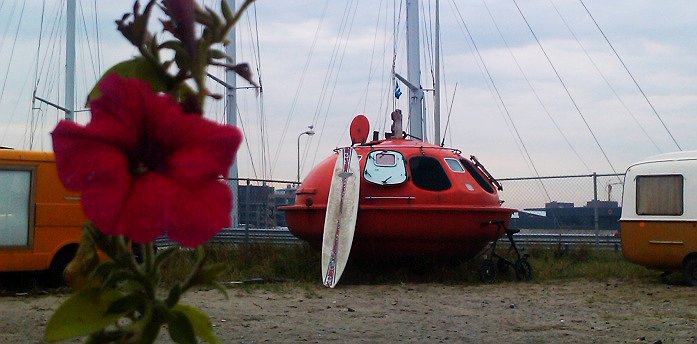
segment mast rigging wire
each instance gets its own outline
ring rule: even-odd
[[[531,165],[533,170],[537,177],[541,177],[522,138],[519,131],[516,126],[499,90],[488,68],[485,63],[469,29],[461,14],[457,4],[453,1],[454,6],[462,24],[465,29],[470,40],[482,64],[490,82],[493,87],[506,115],[508,118],[513,128],[517,138],[521,144],[525,154]],[[541,179],[538,180],[548,198],[551,199],[548,191]]]
[[[26,2],[22,2],[22,7],[20,13],[19,19],[18,21],[12,46],[3,82],[2,87],[0,90],[0,104],[4,96],[4,92],[6,88],[7,81],[9,76],[9,72],[11,68],[17,41],[18,39],[19,29],[21,25],[25,8]]]
[[[20,10],[19,19],[17,22],[17,30],[15,30],[15,36],[12,42],[12,47],[10,51],[10,57],[7,63],[7,68],[5,71],[5,76],[2,83],[2,89],[0,89],[0,104],[2,103],[2,99],[5,94],[5,88],[7,85],[7,80],[9,77],[10,70],[12,66],[12,62],[14,59],[15,48],[17,44],[17,39],[19,36],[19,29],[22,24],[22,19],[24,16],[24,9],[27,2],[22,2],[22,9]],[[7,132],[7,128],[9,128],[9,123],[11,123],[15,113],[14,110],[10,116],[8,124],[5,128],[5,132]],[[8,29],[9,27],[9,21],[8,19]],[[4,133],[3,138],[4,140]]]
[[[594,68],[626,111],[660,154],[662,151],[638,120],[634,113],[629,108],[603,73],[593,58],[592,58],[571,27],[552,0],[549,1],[551,5],[569,32],[582,50]]]
[[[252,155],[252,151],[250,146],[249,145],[249,141],[248,139],[244,139],[245,144],[247,148],[247,151],[249,156],[253,174],[256,180],[257,178],[258,180],[258,176]],[[244,137],[247,137],[247,132],[239,107],[237,106],[236,108],[238,116],[238,120],[240,124]]]
[[[478,59],[474,52],[475,49],[470,40],[466,40],[471,50],[470,50],[474,63],[479,70],[484,81],[497,109],[503,120],[511,137],[513,137],[513,141],[521,156],[523,161],[527,166],[529,170],[533,173],[530,163],[525,157],[523,150],[519,141],[515,139],[515,135],[510,122],[506,116],[502,107],[488,79],[485,71],[482,65],[483,64],[483,60]],[[460,30],[466,38],[467,34],[463,27],[461,22],[458,22]],[[450,4],[454,12],[457,12],[454,8],[454,1],[451,0]]]
[[[521,74],[535,97],[545,113],[565,141],[569,147],[586,169],[586,170],[590,172],[590,168],[572,144],[566,135],[551,114],[534,87],[519,62],[518,59],[513,52],[508,42],[505,38],[497,22],[485,0],[481,0],[486,9],[492,22],[496,29],[500,37],[503,42]]]
[[[516,0],[512,0],[534,38],[557,77],[566,93],[591,135],[594,141],[600,150],[606,161],[615,175],[617,172],[614,166],[611,162],[607,154],[600,143],[598,139],[579,107],[559,73],[550,58],[531,26],[518,4]]]
[[[386,64],[388,55],[389,47],[394,37],[389,34],[389,26],[388,15],[389,3],[385,2],[383,34],[383,42],[380,66],[384,67],[380,69],[380,82],[377,91],[378,96],[376,117],[375,128],[379,127],[384,128],[390,102],[393,97],[389,97],[390,93],[394,86],[392,80],[391,82],[393,76],[388,72],[389,68],[384,68]],[[387,92],[385,96],[385,91]]]
[[[627,66],[614,47],[589,10],[583,1],[584,0],[579,0],[582,5],[595,25],[598,29],[609,46],[624,68],[652,110],[655,115],[658,119],[674,143],[681,152],[683,150],[673,135],[651,102],[648,98],[646,94],[630,71]]]
[[[322,123],[319,127],[318,143],[315,147],[315,151],[312,160],[312,166],[315,163],[322,138],[333,99],[346,50],[353,26],[357,11],[358,1],[350,1],[345,8],[344,13],[340,27],[340,33],[336,38],[331,61],[325,79],[315,113],[313,123],[318,123],[319,116],[324,109],[324,114]],[[327,91],[330,86],[332,84],[327,103],[325,108],[324,104],[327,97]],[[308,144],[313,140],[312,137],[308,140]],[[345,34],[343,45],[341,39]],[[307,160],[307,156],[303,159],[303,163]]]
[[[289,125],[293,117],[300,95],[311,61],[315,51],[320,31],[326,16],[329,0],[326,0],[320,16],[318,24],[316,28],[306,61],[300,74],[300,76],[292,102],[284,124],[278,146],[274,155],[273,162],[271,166],[272,175],[279,160],[281,149],[284,147],[283,142],[284,142],[288,131]]]
[[[89,54],[93,75],[96,81],[99,79],[98,69],[96,65],[98,63],[92,53],[92,47],[91,43],[87,29],[87,24],[84,12],[83,6],[77,6],[80,10],[80,14],[84,30],[85,38],[87,46],[87,50]],[[83,78],[87,77],[83,74]],[[84,56],[84,51],[83,54]]]
[[[95,35],[97,44],[96,45],[97,64],[98,70],[98,75],[100,76],[102,75],[101,68],[101,45],[99,44],[100,40],[100,34],[98,16],[97,14],[98,12],[97,0],[94,0],[93,6],[94,10],[94,15]]]
[[[443,147],[445,143],[445,135],[447,134],[447,130],[449,127],[450,120],[453,107],[454,103],[455,96],[458,84],[456,81],[454,88],[453,93],[448,111],[445,128],[444,128],[442,141],[440,144],[441,147]]]

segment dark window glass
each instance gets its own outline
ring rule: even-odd
[[[446,174],[441,164],[435,158],[423,156],[418,156],[410,159],[409,161],[412,180],[417,187],[432,191],[440,191],[448,189],[451,187],[451,183]]]
[[[475,166],[468,160],[464,159],[460,159],[466,170],[472,175],[475,180],[485,191],[489,193],[493,193],[494,189],[489,180],[483,176],[479,169]]]

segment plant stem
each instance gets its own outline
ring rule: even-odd
[[[146,269],[146,272],[151,275],[154,275],[155,271],[154,260],[154,246],[152,242],[148,242],[148,243],[144,245],[144,257]]]

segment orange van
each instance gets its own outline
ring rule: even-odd
[[[81,225],[87,220],[81,208],[79,194],[65,189],[58,178],[54,154],[49,152],[22,151],[9,149],[0,149],[0,272],[17,271],[35,271],[46,270],[51,281],[55,283],[61,281],[64,268],[74,256],[79,244],[82,233]]]

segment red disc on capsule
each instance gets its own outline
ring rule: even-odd
[[[369,131],[370,127],[368,118],[361,114],[356,115],[351,123],[350,130],[350,135],[352,144],[360,143],[362,144],[366,142],[369,135]]]

